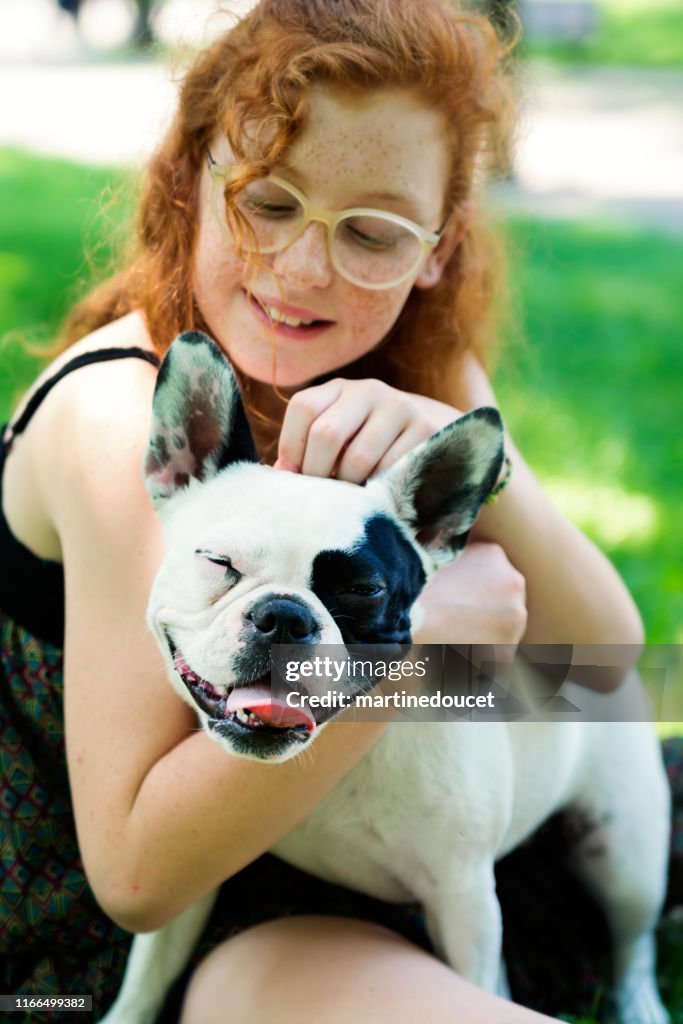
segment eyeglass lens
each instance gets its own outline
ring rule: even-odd
[[[397,281],[412,272],[420,262],[423,250],[422,241],[416,233],[379,213],[343,216],[335,225],[332,241],[333,258],[338,270],[360,283],[379,285]],[[236,198],[236,205],[249,224],[259,251],[264,253],[279,251],[291,243],[301,231],[305,222],[304,207],[295,195],[271,180],[263,179],[250,183]],[[246,233],[243,245],[245,249],[253,248]]]

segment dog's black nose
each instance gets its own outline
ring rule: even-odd
[[[318,639],[319,625],[309,608],[288,597],[265,597],[258,600],[246,614],[246,618],[250,620],[261,635],[260,639],[276,644],[313,643]]]

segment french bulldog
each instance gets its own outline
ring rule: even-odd
[[[205,335],[190,331],[173,342],[159,371],[145,471],[146,484],[164,528],[167,552],[152,589],[147,620],[164,657],[171,685],[195,710],[203,728],[229,755],[271,761],[275,785],[278,763],[305,751],[337,711],[293,705],[271,690],[271,649],[274,644],[297,645],[307,653],[323,645],[410,644],[412,610],[428,577],[461,553],[477,514],[498,479],[503,459],[503,427],[496,409],[476,408],[439,432],[364,486],[282,472],[259,464],[234,375],[221,350]],[[502,926],[494,879],[494,863],[526,839],[552,814],[565,807],[595,825],[587,838],[572,850],[573,866],[604,909],[613,939],[614,971],[611,1018],[619,1024],[665,1024],[669,1019],[656,989],[653,929],[663,901],[668,847],[669,793],[654,732],[646,722],[461,720],[391,723],[371,750],[272,852],[302,870],[386,901],[420,901],[434,949],[456,972],[489,991],[507,992],[501,958]],[[158,932],[135,938],[121,991],[105,1024],[151,1024],[170,984],[182,970],[208,918],[216,894],[210,894]]]

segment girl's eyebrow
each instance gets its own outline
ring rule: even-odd
[[[401,215],[417,224],[422,226],[430,220],[430,216],[424,209],[420,208],[416,200],[406,194],[387,190],[364,192],[356,195],[350,207],[361,207],[382,210],[384,204],[392,204],[401,210],[392,212],[400,212]]]
[[[424,216],[424,212],[418,208],[414,199],[404,193],[391,191],[387,189],[368,192],[362,192],[355,195],[353,202],[347,204],[349,208],[358,207],[368,207],[372,208],[374,204],[386,202],[402,205],[406,211],[405,216],[420,224],[420,218]],[[273,173],[287,180],[291,179],[291,183],[297,187],[308,197],[308,189],[310,184],[305,174],[301,173],[289,163],[280,169],[274,168]]]
[[[387,191],[379,191],[377,192],[363,193],[361,197],[364,202],[372,203],[373,202],[390,202],[401,203],[405,205],[416,213],[415,205],[412,199],[404,194]]]

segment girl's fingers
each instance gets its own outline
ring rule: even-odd
[[[363,483],[374,473],[387,469],[408,451],[420,443],[438,428],[424,412],[417,396],[407,396],[375,380],[353,381],[336,379],[297,393],[292,399],[285,414],[279,444],[276,468],[322,477],[335,476],[348,482]]]
[[[435,432],[427,423],[414,423],[404,431],[386,451],[375,467],[373,475],[376,475],[388,469],[393,465],[404,455],[418,446]]]
[[[312,423],[339,398],[345,382],[341,379],[335,379],[324,384],[305,389],[293,396],[288,405],[284,418],[278,445],[277,468],[298,472],[302,471],[309,433]]]
[[[408,408],[394,406],[374,409],[365,422],[343,451],[336,470],[336,477],[352,483],[362,484],[385,463],[390,452],[408,450],[416,443],[402,440],[414,435],[415,431],[409,428],[410,418]],[[400,456],[397,454],[393,461]]]
[[[307,475],[326,477],[332,476],[336,466],[346,448],[354,439],[365,423],[369,412],[368,403],[357,400],[359,396],[347,395],[341,397],[312,422],[308,433],[301,471]]]

